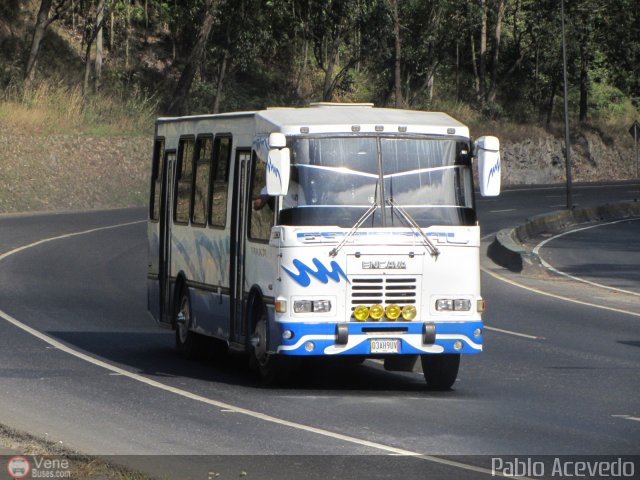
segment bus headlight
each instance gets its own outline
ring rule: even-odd
[[[312,308],[312,302],[309,300],[298,300],[294,301],[294,313],[310,313],[313,311]]]
[[[331,310],[331,300],[295,300],[293,303],[293,309],[295,314],[304,313],[329,313]]]
[[[471,311],[471,301],[468,299],[436,299],[436,311]]]

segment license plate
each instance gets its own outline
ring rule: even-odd
[[[399,353],[399,339],[370,339],[370,353]]]

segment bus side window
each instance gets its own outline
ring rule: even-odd
[[[232,140],[232,136],[216,136],[213,148],[214,157],[212,171],[212,180],[210,194],[211,202],[210,200],[209,223],[211,226],[222,227],[226,226],[229,175],[229,170]]]
[[[149,204],[149,209],[150,219],[158,222],[160,214],[161,198],[160,199],[161,191],[162,179],[164,168],[164,139],[160,138],[154,142],[154,147],[152,161],[152,169],[151,188]]]
[[[254,152],[252,160],[253,166],[251,180],[249,216],[250,216],[249,225],[249,238],[254,240],[265,241],[269,241],[272,227],[274,223],[274,213],[271,207],[268,203],[262,208],[257,210],[253,208],[253,201],[261,195],[266,184],[266,166],[265,162],[259,160]]]
[[[208,209],[208,191],[211,166],[213,139],[212,137],[198,137],[196,143],[195,154],[196,158],[194,175],[192,211],[192,224],[198,226],[204,226],[206,223],[206,217]]]
[[[180,140],[178,154],[177,173],[176,178],[174,212],[174,222],[187,225],[189,221],[193,171],[194,138],[185,138]]]

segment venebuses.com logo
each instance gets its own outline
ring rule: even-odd
[[[7,463],[7,470],[11,478],[15,479],[36,478],[71,478],[70,463],[68,459],[64,458],[50,458],[42,456],[33,456],[29,459],[24,456],[12,456]]]
[[[15,479],[22,479],[27,477],[31,470],[31,466],[29,461],[25,457],[21,456],[15,456],[10,458],[7,464],[7,469],[10,476]]]

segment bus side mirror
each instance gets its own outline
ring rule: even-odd
[[[482,196],[499,196],[501,187],[501,173],[500,144],[498,138],[491,136],[482,136],[475,143],[476,156],[478,160],[478,172],[480,187],[480,192]]]
[[[286,195],[288,191],[290,172],[290,148],[275,148],[269,150],[266,168],[266,183],[268,196],[282,196]]]

